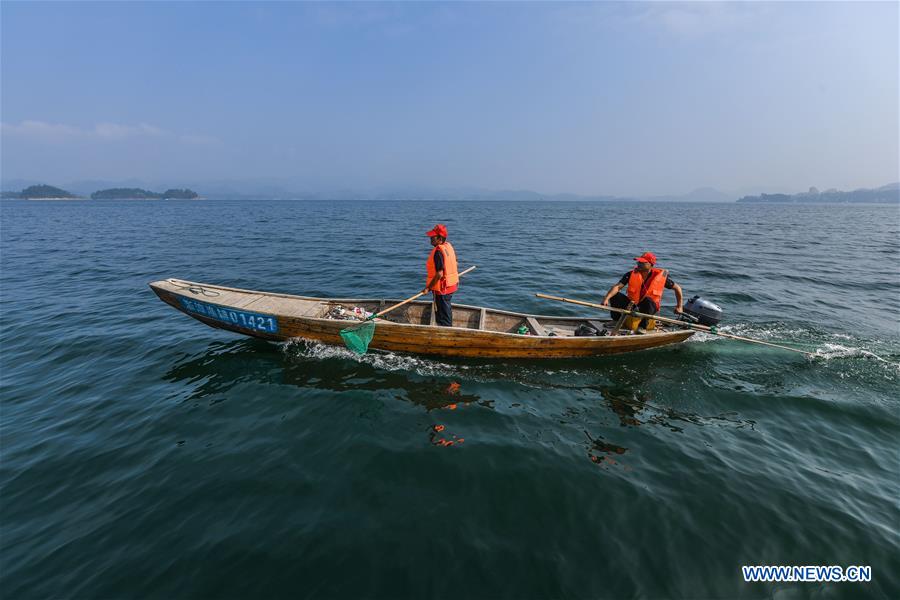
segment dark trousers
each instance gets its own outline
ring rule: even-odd
[[[452,294],[442,295],[434,293],[433,298],[436,311],[436,321],[439,326],[452,326],[452,309],[451,302]]]
[[[636,311],[646,314],[656,314],[657,310],[656,306],[650,298],[645,298],[635,306]],[[626,295],[622,293],[618,293],[610,299],[608,304],[612,307],[626,309],[630,301]],[[613,320],[618,320],[622,314],[610,311],[610,315]]]

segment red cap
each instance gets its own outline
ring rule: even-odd
[[[650,263],[651,265],[656,264],[657,260],[655,255],[650,252],[646,252],[638,257],[634,258],[635,261],[642,262]]]
[[[442,224],[437,224],[432,230],[428,231],[426,235],[430,237],[439,236],[443,238],[447,238],[447,228]]]

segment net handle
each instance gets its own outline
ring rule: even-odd
[[[423,291],[405,300],[387,308],[380,312],[374,314],[365,320],[373,320],[394,310],[428,293]],[[460,277],[476,269],[476,266],[472,266],[460,273],[459,274]]]

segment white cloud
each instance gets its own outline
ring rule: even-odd
[[[692,2],[688,3],[672,2],[642,4],[641,10],[634,15],[637,21],[651,26],[658,27],[671,34],[682,37],[692,37],[730,31],[748,26],[758,21],[768,9],[765,5],[750,3],[714,2]]]
[[[123,125],[112,123],[102,123],[95,125],[93,130],[87,132],[88,135],[103,139],[118,140],[133,137],[141,137],[145,136],[154,137],[167,136],[171,134],[157,127],[145,124],[140,124],[136,126]]]
[[[20,137],[48,139],[62,139],[79,136],[82,132],[77,128],[65,125],[47,123],[39,121],[26,120],[17,125],[4,123],[0,123],[0,131],[4,135],[10,135]]]
[[[216,144],[220,141],[213,136],[192,134],[185,135],[178,136],[178,140],[186,144],[197,145],[211,145]]]
[[[213,144],[219,141],[215,138],[207,135],[187,134],[176,134],[149,124],[128,125],[106,122],[97,124],[91,128],[81,128],[73,126],[26,119],[18,124],[0,123],[1,135],[47,143],[60,143],[77,140],[98,141],[116,141],[152,138],[167,139],[188,144]]]

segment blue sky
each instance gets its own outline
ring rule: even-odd
[[[2,177],[55,181],[139,179],[170,184],[202,180],[282,180],[304,189],[395,185],[460,186],[590,194],[642,195],[680,193],[703,186],[746,191],[873,187],[898,180],[900,121],[898,3],[339,3],[4,3],[0,4],[2,24],[2,83],[0,101]]]

